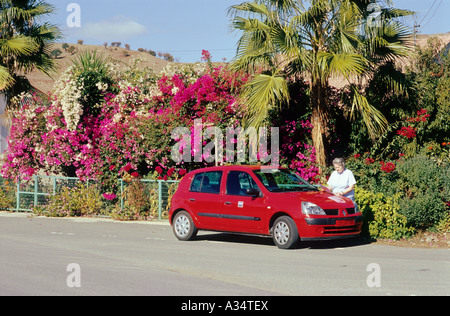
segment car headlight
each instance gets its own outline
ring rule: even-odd
[[[315,204],[310,202],[302,202],[301,204],[302,212],[303,214],[312,215],[326,215],[326,214],[322,208]]]

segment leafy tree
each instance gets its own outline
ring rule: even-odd
[[[59,49],[55,49],[50,53],[53,58],[58,58],[61,54],[62,56],[62,51]]]
[[[369,102],[363,90],[363,81],[378,78],[392,70],[392,61],[399,56],[408,56],[408,51],[403,42],[407,32],[396,19],[412,12],[390,8],[381,10],[380,25],[367,24],[370,17],[367,8],[371,1],[367,0],[312,0],[308,1],[290,0],[256,0],[232,6],[229,10],[233,17],[233,28],[243,33],[238,42],[237,56],[231,65],[236,69],[244,69],[256,73],[253,79],[246,87],[242,96],[246,100],[248,115],[244,124],[248,126],[258,126],[264,123],[270,109],[287,103],[290,98],[288,85],[286,80],[287,76],[306,77],[309,83],[313,130],[312,134],[313,142],[317,152],[317,163],[324,168],[330,151],[332,131],[330,127],[330,105],[328,101],[329,81],[332,77],[340,78],[349,84],[351,112],[353,118],[360,114],[370,134],[373,138],[386,128],[387,122],[382,113]],[[402,91],[402,79],[397,70],[382,81],[391,89]]]
[[[411,98],[406,101],[415,106],[414,110],[427,109],[430,115],[430,123],[423,135],[421,135],[423,140],[429,141],[434,140],[438,143],[446,142],[450,141],[450,94],[449,90],[450,80],[450,55],[448,50],[442,48],[443,44],[437,37],[431,37],[426,46],[417,50],[417,56],[412,65],[411,69],[408,69],[407,74],[412,82],[412,87]]]
[[[75,53],[77,50],[75,46],[72,45],[67,48],[67,52],[71,54],[71,55],[75,54]]]
[[[37,69],[49,75],[56,67],[51,55],[52,50],[51,45],[60,35],[59,29],[55,26],[47,22],[41,23],[42,18],[54,12],[54,7],[46,2],[34,0],[0,0],[0,87],[6,87],[5,91],[8,99],[23,92],[26,87],[31,87],[25,75],[35,69]],[[9,109],[14,103],[8,103],[7,108]]]

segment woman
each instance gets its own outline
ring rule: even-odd
[[[337,158],[333,160],[333,164],[335,171],[331,175],[327,183],[330,190],[334,194],[338,196],[343,196],[348,198],[352,200],[356,207],[354,195],[354,189],[356,182],[353,173],[349,170],[345,168],[345,160],[341,158]]]

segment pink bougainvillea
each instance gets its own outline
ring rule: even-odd
[[[305,180],[317,183],[319,180],[319,169],[316,164],[316,152],[314,147],[306,142],[306,135],[310,135],[311,130],[313,126],[309,120],[301,121],[288,120],[284,122],[286,124],[280,127],[282,136],[281,143],[280,154],[282,161],[286,162],[289,168],[296,172]]]
[[[191,131],[191,144],[185,142],[185,146],[191,145],[191,156],[196,155],[193,143],[195,137],[194,120],[201,119],[204,129],[210,126],[219,127],[225,134],[226,128],[240,126],[246,109],[237,97],[241,88],[251,78],[246,74],[233,72],[223,67],[213,68],[209,66],[200,71],[167,71],[160,75],[154,75],[147,83],[123,81],[119,81],[113,89],[104,93],[104,97],[95,115],[88,111],[81,113],[78,120],[72,120],[69,128],[64,110],[58,98],[63,97],[62,92],[51,96],[48,100],[34,100],[20,110],[12,125],[11,134],[8,141],[9,147],[2,171],[4,177],[29,179],[37,173],[62,174],[79,177],[83,180],[97,180],[103,185],[104,199],[115,200],[117,191],[117,180],[126,173],[134,177],[143,177],[150,174],[159,179],[177,179],[185,175],[189,170],[214,164],[205,160],[212,154],[203,152],[203,161],[199,163],[174,162],[171,158],[172,147],[177,140],[171,137],[172,131],[178,127],[184,127]],[[318,181],[319,171],[315,164],[315,149],[306,139],[305,135],[309,135],[312,127],[311,122],[306,121],[287,121],[281,126],[280,153],[281,160],[305,179],[314,182]],[[205,52],[203,57],[208,59],[212,57]],[[206,145],[207,140],[203,139],[202,146]],[[225,137],[222,146],[226,148]]]
[[[71,176],[76,176],[84,180],[90,179],[99,181],[109,188],[113,187],[114,180],[120,176],[123,169],[133,175],[145,175],[156,169],[164,177],[181,177],[189,166],[182,164],[175,164],[170,158],[171,145],[175,142],[171,137],[171,131],[178,126],[192,127],[194,119],[201,118],[206,123],[224,127],[237,122],[241,118],[240,107],[236,100],[239,89],[248,79],[247,75],[233,73],[227,69],[221,67],[212,69],[206,68],[201,73],[186,72],[158,75],[151,88],[134,86],[128,82],[124,84],[119,82],[115,93],[106,93],[97,115],[92,115],[87,112],[80,116],[77,126],[69,128],[61,104],[58,99],[62,93],[51,96],[48,101],[36,99],[23,107],[14,120],[8,142],[9,146],[7,157],[2,169],[2,176],[10,178],[30,178],[37,173],[58,174],[62,173]],[[148,89],[144,95],[143,89]]]

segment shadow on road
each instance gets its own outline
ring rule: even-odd
[[[275,246],[275,245],[271,237],[258,236],[252,235],[241,234],[227,233],[221,233],[205,232],[200,234],[196,237],[194,241],[213,241],[217,242],[249,244],[261,245],[270,246]]]
[[[229,243],[251,244],[267,246],[276,247],[271,237],[250,235],[233,233],[226,233],[204,232],[196,237],[194,241],[211,241]],[[354,247],[371,244],[372,242],[369,238],[361,237],[356,238],[334,240],[314,241],[308,241],[300,242],[294,250],[307,249],[328,249],[341,248]]]
[[[315,241],[301,242],[299,246],[300,249],[306,249],[304,248],[313,249],[327,249],[344,248],[361,246],[371,244],[372,242],[370,238],[362,237],[356,237],[358,238],[353,238],[333,240]]]

